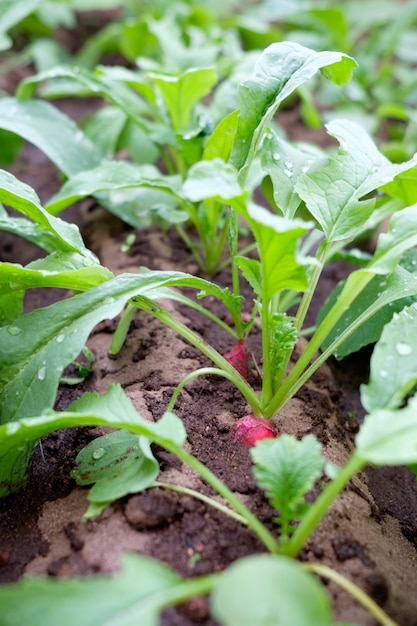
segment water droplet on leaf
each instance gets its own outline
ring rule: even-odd
[[[95,450],[92,455],[94,459],[98,460],[104,456],[106,452],[105,448],[101,447]]]
[[[7,329],[10,335],[16,336],[17,335],[21,333],[21,328],[16,326],[8,326]]]
[[[39,368],[37,376],[39,380],[43,381],[45,379],[46,375],[46,368],[45,366],[41,366],[43,367]]]
[[[396,349],[399,355],[404,356],[410,355],[412,352],[412,347],[407,343],[401,342],[396,344]]]
[[[61,334],[57,335],[56,340],[57,343],[62,343],[64,341],[65,337],[64,333],[59,333]]]

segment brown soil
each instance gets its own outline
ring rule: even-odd
[[[101,432],[97,429],[69,429],[44,438],[36,448],[27,489],[0,502],[0,583],[15,581],[26,575],[47,574],[60,577],[118,571],[122,551],[135,551],[160,559],[187,577],[222,570],[239,557],[265,550],[251,531],[197,500],[158,489],[128,496],[110,506],[96,521],[82,522],[87,505],[87,490],[76,486],[70,475],[78,451]],[[327,564],[357,583],[401,626],[417,626],[417,492],[414,478],[406,468],[369,468],[350,482],[304,549],[300,558]],[[146,314],[140,313],[132,324],[126,344],[117,359],[109,359],[108,352],[115,321],[105,321],[94,330],[88,344],[95,356],[94,373],[79,387],[60,386],[55,407],[60,410],[88,389],[103,393],[112,382],[120,383],[143,417],[154,421],[162,415],[175,387],[185,375],[209,361],[169,329]],[[195,380],[182,392],[175,409],[187,428],[187,448],[223,480],[268,527],[273,528],[273,512],[253,479],[249,452],[230,437],[234,422],[249,411],[243,399],[228,381],[214,377]],[[369,350],[322,369],[274,420],[278,430],[300,437],[312,432],[323,445],[325,457],[340,465],[347,461],[363,412],[359,403],[358,384],[366,379]],[[88,200],[62,215],[79,223],[86,242],[105,265],[115,273],[136,271],[141,264],[153,269],[178,269],[196,273],[197,268],[173,230],[166,234],[153,227],[139,232],[129,255],[119,251],[130,229]],[[55,171],[42,154],[26,145],[15,169],[46,200],[60,184]],[[158,449],[154,451],[162,466],[161,480],[213,494],[200,478],[171,455]],[[213,625],[206,598],[164,612],[161,623],[165,626]],[[365,626],[374,626],[374,619],[334,584],[328,585],[337,619]],[[223,353],[231,348],[230,339],[207,321],[175,304],[176,314]],[[25,263],[40,252],[17,238],[1,235],[0,260]],[[332,286],[345,274],[346,268],[338,264],[327,271],[320,287],[319,300],[323,301]],[[27,309],[42,306],[61,296],[56,290],[39,290],[26,300]],[[252,335],[249,346],[255,355],[259,353],[259,335]],[[229,284],[228,272],[216,278],[221,284]],[[256,368],[251,369],[252,382],[256,384]]]

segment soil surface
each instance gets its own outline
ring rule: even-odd
[[[97,520],[84,522],[88,489],[77,487],[70,476],[78,451],[102,431],[96,428],[68,429],[44,438],[36,448],[28,484],[24,491],[0,501],[0,583],[13,582],[26,575],[43,574],[60,577],[118,571],[122,552],[133,551],[159,558],[186,577],[222,570],[239,557],[265,551],[263,546],[252,532],[214,509],[190,497],[158,489],[130,495],[107,508]],[[401,626],[417,626],[417,493],[414,476],[405,468],[368,468],[352,480],[305,547],[300,558],[329,565],[362,587]],[[152,317],[140,312],[132,323],[125,347],[115,359],[109,359],[109,347],[116,320],[107,320],[95,328],[88,343],[95,356],[93,372],[85,382],[76,387],[60,385],[55,408],[62,410],[85,391],[96,390],[102,394],[112,382],[120,383],[140,413],[150,421],[161,417],[176,385],[190,371],[210,363],[198,351]],[[274,514],[253,478],[249,451],[230,437],[233,424],[249,410],[239,392],[226,380],[207,376],[190,383],[179,397],[174,411],[184,422],[188,435],[186,447],[229,486],[271,530]],[[274,420],[277,430],[300,437],[312,432],[322,444],[326,458],[342,466],[348,457],[363,414],[357,387],[368,377],[369,349],[352,357],[323,367]],[[155,226],[136,232],[136,241],[127,255],[120,250],[131,229],[88,199],[61,215],[78,223],[87,244],[97,255],[102,263],[115,273],[136,272],[141,265],[154,269],[177,269],[198,274],[198,270],[174,229],[164,233]],[[58,172],[39,151],[27,144],[12,171],[34,187],[44,202],[60,187]],[[192,471],[166,451],[154,449],[163,470],[159,480],[186,486],[213,496],[212,491]],[[162,626],[214,625],[206,598],[202,598],[163,612]],[[207,320],[177,304],[168,304],[179,317],[223,353],[232,348],[232,339]],[[328,584],[337,620],[370,626],[376,621],[335,584]],[[25,264],[39,255],[39,250],[20,239],[2,233],[0,240],[0,260]],[[328,268],[320,285],[319,299],[322,303],[332,287],[346,274],[346,266],[339,264]],[[46,305],[65,295],[58,290],[39,290],[29,294],[25,304],[27,310]],[[96,103],[62,102],[58,105],[77,119]],[[303,132],[295,112],[289,112],[284,119],[294,137]],[[256,359],[260,351],[260,337],[254,332],[248,344]],[[227,270],[215,278],[223,286],[231,283]],[[251,366],[251,383],[257,384],[257,369]],[[216,302],[210,302],[217,314]]]

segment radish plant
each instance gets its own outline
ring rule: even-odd
[[[327,130],[340,144],[339,151],[331,156],[302,147],[298,149],[278,137],[270,127],[271,120],[282,99],[321,64],[323,58],[291,44],[272,46],[260,60],[253,78],[243,83],[240,88],[241,107],[230,162],[219,159],[199,162],[192,166],[183,186],[183,194],[194,201],[218,197],[231,207],[231,255],[233,278],[233,306],[230,311],[235,324],[238,348],[243,355],[242,341],[250,330],[251,320],[258,315],[262,331],[262,387],[259,396],[242,377],[243,367],[239,365],[234,373],[224,366],[224,360],[183,324],[160,306],[142,297],[133,299],[126,315],[131,317],[135,306],[155,315],[204,352],[218,367],[217,373],[233,380],[245,397],[254,414],[268,419],[278,412],[327,358],[344,347],[344,355],[368,341],[359,328],[381,310],[386,318],[404,305],[404,292],[413,299],[416,294],[415,276],[401,264],[401,257],[417,243],[415,206],[406,207],[398,197],[396,177],[415,168],[415,160],[393,165],[383,156],[361,127],[347,120],[335,120],[327,125]],[[381,236],[374,255],[362,260],[363,267],[352,273],[322,318],[307,347],[291,372],[287,375],[287,366],[303,325],[324,266],[335,255],[369,228],[374,228],[394,211],[388,233]],[[247,186],[258,158],[272,182],[275,214],[252,202]],[[258,258],[246,257],[238,254],[236,218],[238,214],[245,219],[257,244]],[[272,60],[280,67],[279,61],[292,56],[301,64],[284,83],[274,79],[265,87],[266,66],[271,72]],[[253,314],[249,322],[242,322],[239,269],[254,291]],[[293,319],[286,314],[288,304],[298,292],[303,295]],[[124,336],[120,332],[114,342],[112,350],[116,353]],[[250,105],[255,98],[258,93],[259,111],[254,111]],[[191,374],[183,384],[200,374],[209,373],[204,370]],[[314,255],[309,248],[311,238],[316,246]],[[326,349],[315,359],[316,352],[323,345]]]
[[[95,516],[113,499],[131,491],[160,487],[193,495],[251,528],[260,538],[270,554],[247,557],[236,562],[224,572],[185,580],[164,565],[141,556],[125,556],[123,575],[84,581],[26,580],[16,585],[0,588],[4,626],[16,623],[16,616],[24,623],[29,609],[42,608],[45,624],[53,624],[70,601],[78,606],[88,597],[88,609],[81,619],[86,624],[100,619],[104,610],[115,618],[141,619],[150,624],[155,624],[162,609],[202,594],[211,594],[211,612],[220,625],[263,623],[265,616],[278,626],[296,618],[298,624],[310,626],[312,616],[322,624],[334,624],[329,600],[323,588],[311,574],[334,581],[372,613],[378,623],[387,626],[396,625],[376,603],[350,581],[326,566],[315,563],[298,563],[291,558],[296,556],[351,477],[369,462],[378,466],[417,463],[416,396],[408,398],[417,381],[414,355],[417,349],[414,329],[417,321],[417,307],[415,303],[396,315],[386,326],[372,356],[370,381],[362,390],[362,399],[369,412],[356,438],[356,447],[345,467],[335,468],[321,456],[321,446],[311,434],[299,441],[287,435],[258,442],[252,450],[255,476],[279,514],[276,520],[281,532],[276,536],[259,522],[241,501],[206,467],[183,448],[186,435],[181,421],[169,410],[156,424],[143,420],[119,386],[112,386],[104,396],[86,394],[63,412],[51,411],[43,415],[1,426],[0,453],[3,457],[11,450],[60,428],[84,424],[110,426],[120,429],[93,442],[79,454],[75,476],[81,484],[96,483],[89,495],[91,503],[87,516]],[[158,464],[150,449],[152,441],[187,462],[225,501],[226,505],[193,490],[157,481]],[[316,501],[310,505],[305,499],[306,494],[325,472],[329,477]],[[384,372],[387,356],[391,366],[401,371],[387,389]],[[286,592],[284,603],[276,594],[277,585]],[[103,609],[102,596],[105,591],[107,600]]]

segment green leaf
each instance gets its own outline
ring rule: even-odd
[[[19,291],[17,292],[11,292],[4,294],[0,294],[0,327],[5,325],[10,324],[18,317],[22,314],[23,310],[23,303],[24,291]]]
[[[2,0],[0,3],[0,50],[4,50],[12,46],[12,41],[6,34],[10,29],[17,25],[34,11],[42,4],[44,0],[15,0],[11,2],[7,0]]]
[[[203,159],[208,160],[218,158],[228,161],[233,145],[237,128],[239,111],[236,110],[223,117],[214,130],[208,139],[203,152]]]
[[[49,214],[41,205],[38,197],[32,188],[19,180],[11,174],[3,170],[0,170],[0,201],[18,211],[33,220],[41,227],[49,231],[59,243],[61,250],[68,251],[76,251],[91,259],[95,259],[95,256],[85,246],[83,242],[77,226],[66,222]]]
[[[0,167],[6,167],[11,166],[17,158],[21,150],[23,143],[22,138],[6,130],[0,130]]]
[[[322,349],[327,349],[349,326],[361,323],[336,348],[337,357],[341,358],[359,350],[363,347],[379,340],[384,327],[392,318],[394,314],[402,310],[405,306],[413,303],[417,297],[417,278],[411,273],[399,266],[390,276],[374,276],[366,287],[350,305],[322,344]],[[317,321],[320,325],[326,318],[342,291],[346,281],[339,284],[326,301],[318,315]]]
[[[12,292],[38,287],[54,287],[79,291],[83,291],[112,278],[113,274],[105,268],[91,262],[86,266],[85,257],[72,253],[61,254],[54,253],[36,262],[25,268],[18,264],[6,263],[0,263],[0,288],[3,295]]]
[[[417,463],[417,422],[416,418],[417,404],[417,396],[414,396],[405,408],[394,410],[377,409],[367,416],[356,438],[356,454],[367,462],[379,465],[401,465]]]
[[[242,196],[243,192],[238,182],[236,170],[230,165],[226,163],[220,158],[214,158],[211,160],[201,161],[195,164],[190,168],[187,178],[183,184],[182,193],[183,197],[193,202],[197,202],[209,198],[217,197],[226,201],[233,198]]]
[[[298,340],[298,333],[293,323],[293,318],[289,317],[286,313],[273,313],[271,317],[271,369],[273,380],[281,379],[283,372],[283,366],[286,365],[285,356],[290,351],[292,351]]]
[[[298,208],[301,203],[301,198],[295,190],[295,184],[301,174],[307,172],[310,168],[315,170],[318,162],[322,161],[325,157],[318,152],[308,151],[304,148],[298,148],[271,132],[266,135],[262,147],[261,158],[263,169],[270,175],[273,186],[273,194],[274,200],[284,217],[290,219],[294,217]]]
[[[46,409],[52,407],[60,377],[64,367],[73,361],[80,352],[94,326],[102,320],[115,317],[122,309],[130,298],[141,295],[156,299],[168,296],[165,288],[160,295],[158,289],[174,285],[183,285],[202,290],[208,295],[214,295],[226,303],[233,303],[232,295],[211,283],[181,272],[162,272],[156,271],[142,274],[123,274],[116,277],[71,298],[63,300],[43,309],[38,309],[19,318],[11,325],[0,329],[0,412],[2,422],[39,414]]]
[[[24,444],[32,443],[44,435],[64,428],[76,426],[101,426],[128,430],[133,433],[140,435],[163,446],[182,446],[186,438],[186,431],[180,419],[172,413],[166,413],[156,422],[151,422],[142,418],[122,389],[119,384],[111,384],[104,395],[100,396],[95,392],[86,393],[78,400],[71,405],[70,409],[61,412],[50,410],[45,412],[41,415],[23,418],[4,424],[0,426],[0,456]]]
[[[380,152],[361,126],[349,120],[334,120],[327,125],[328,132],[340,142],[339,154],[331,157],[325,166],[311,172],[307,172],[298,178],[295,190],[305,202],[308,209],[320,225],[328,241],[351,240],[360,235],[375,206],[375,198],[365,199],[369,194],[395,178],[400,173],[416,165],[414,160],[399,164],[392,164]]]
[[[417,204],[411,206],[394,213],[390,220],[387,232],[380,234],[374,256],[370,266],[375,273],[386,274],[394,270],[404,252],[412,248],[417,245]]]
[[[87,121],[84,127],[84,131],[88,137],[99,149],[105,159],[111,159],[117,151],[121,134],[126,125],[128,117],[124,112],[117,107],[108,105],[99,109],[92,118]]]
[[[261,275],[263,295],[266,299],[265,304],[275,294],[284,289],[294,289],[302,292],[307,286],[306,269],[308,261],[302,257],[298,251],[302,235],[306,232],[311,224],[300,220],[290,220],[272,214],[262,207],[253,205],[247,210],[247,217],[258,246],[261,262]]]
[[[142,118],[143,114],[149,112],[149,106],[140,96],[123,83],[127,76],[139,83],[140,79],[137,74],[125,68],[116,68],[100,66],[94,71],[89,71],[79,67],[61,66],[46,71],[27,78],[20,83],[16,94],[21,101],[32,97],[38,85],[52,80],[54,86],[59,85],[63,81],[67,85],[67,89],[48,87],[48,97],[79,94],[80,90],[83,95],[100,95],[117,106],[129,116],[136,120],[138,124],[146,128]],[[91,164],[89,169],[97,165],[99,161]],[[154,123],[148,122],[151,127]],[[81,167],[73,172],[80,171]]]
[[[385,326],[380,338],[374,349],[371,360],[370,380],[368,384],[361,387],[361,400],[364,407],[369,412],[379,409],[395,409],[399,407],[404,399],[417,383],[417,303],[405,308],[400,312],[393,315],[393,319]]]
[[[139,229],[152,224],[163,222],[173,224],[183,223],[189,219],[188,212],[180,208],[174,191],[166,181],[154,181],[150,179],[137,187],[129,187],[113,190],[99,194],[98,199],[101,205],[132,227]]]
[[[152,72],[148,73],[148,78],[158,86],[170,115],[174,129],[178,131],[185,130],[190,123],[193,108],[202,98],[209,94],[212,88],[217,83],[217,74],[214,68],[191,67],[178,76]]]
[[[261,296],[262,288],[262,281],[261,264],[258,260],[240,256],[236,256],[236,260],[240,269],[241,269],[242,273],[254,291],[257,296]]]
[[[91,169],[99,164],[102,157],[91,142],[77,125],[57,108],[45,101],[33,100],[23,102],[13,98],[2,98],[0,102],[0,128],[13,132],[33,144],[43,152],[61,171],[70,176],[80,171]]]
[[[88,485],[94,483],[88,494],[90,505],[84,517],[88,518],[97,516],[113,501],[130,493],[136,493],[149,487],[156,478],[159,472],[159,465],[152,453],[147,439],[124,430],[119,430],[112,433],[99,437],[86,446],[77,456],[76,461],[77,465],[71,475],[79,485]]]
[[[292,94],[294,90],[310,79],[322,68],[331,65],[332,69],[329,76],[332,80],[336,78],[339,82],[343,77],[347,82],[357,62],[342,53],[336,52],[317,52],[293,42],[281,42],[272,44],[264,50],[257,62],[252,77],[242,82],[239,88],[238,95],[240,106],[240,112],[239,123],[231,161],[237,169],[241,169],[247,161],[252,160],[262,137],[265,133],[283,100]],[[338,73],[335,64],[340,64]]]
[[[275,439],[266,439],[259,441],[255,447],[251,449],[251,454],[254,464],[254,474],[259,484],[264,489],[272,507],[279,510],[280,516],[278,520],[282,526],[285,536],[289,531],[288,524],[293,519],[302,516],[305,495],[311,490],[315,482],[321,475],[325,461],[321,454],[321,445],[313,435],[308,435],[300,441],[289,435],[284,434]]]
[[[396,179],[382,188],[384,192],[393,197],[401,199],[406,206],[417,203],[417,192],[416,188],[417,168],[415,167],[397,175]],[[413,159],[415,161],[414,156]]]
[[[149,165],[139,166],[123,161],[107,161],[93,169],[80,172],[70,178],[48,202],[46,208],[51,214],[56,214],[69,205],[86,196],[99,194],[100,192],[133,189],[140,187],[147,188],[168,194],[175,194],[179,191],[180,183],[179,177],[173,176],[161,176],[157,169]],[[103,201],[106,205],[106,196]]]
[[[141,555],[125,554],[122,558],[122,573],[114,576],[101,576],[64,579],[44,578],[29,578],[18,584],[0,586],[0,600],[2,607],[1,626],[15,626],[40,620],[43,626],[73,626],[75,620],[79,626],[102,626],[106,624],[117,624],[121,626],[133,626],[139,623],[143,626],[158,626],[160,612],[165,605],[167,596],[171,595],[182,582],[181,577],[165,565],[160,562]]]
[[[111,385],[104,396],[100,397],[96,394],[85,394],[78,403],[72,404],[71,411],[59,412],[50,411],[39,417],[35,415],[4,424],[0,428],[0,497],[22,488],[26,480],[26,473],[34,443],[44,435],[67,427],[100,425],[101,426],[126,429],[172,450],[183,445],[186,435],[182,422],[173,413],[166,413],[158,422],[153,423],[141,418],[119,385]],[[152,471],[151,465],[147,462],[146,470]]]
[[[329,626],[333,625],[329,597],[321,584],[310,574],[304,571],[299,563],[287,557],[267,555],[255,555],[241,559],[228,568],[211,595],[211,611],[214,618],[222,626],[287,626],[291,625],[304,626]]]
[[[52,252],[62,250],[62,242],[60,238],[56,238],[52,232],[42,227],[38,224],[32,222],[25,218],[11,217],[6,214],[0,217],[0,230],[20,236],[38,246],[47,252]]]

